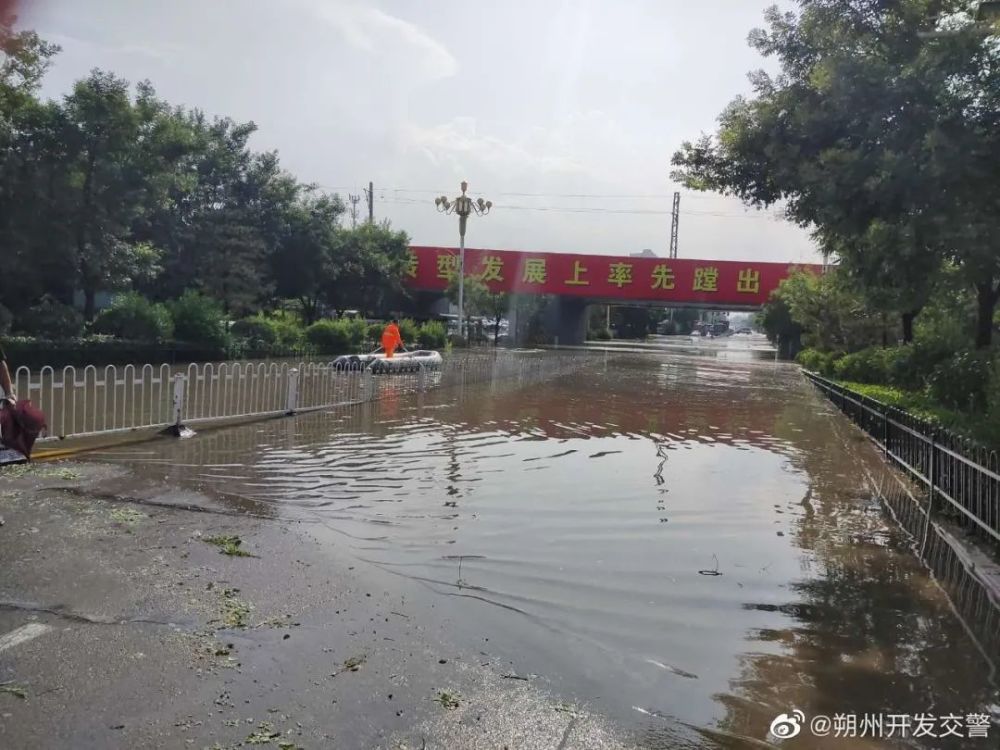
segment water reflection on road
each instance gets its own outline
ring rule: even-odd
[[[232,496],[265,512],[322,519],[334,543],[350,545],[358,557],[419,582],[450,613],[454,639],[470,643],[489,632],[491,652],[508,657],[520,671],[539,673],[568,698],[581,699],[637,728],[644,744],[654,747],[745,747],[744,738],[764,739],[773,716],[797,707],[807,713],[996,713],[998,697],[983,661],[939,590],[866,490],[861,472],[876,456],[789,367],[743,357],[628,352],[591,356],[590,365],[566,379],[520,390],[511,387],[468,389],[457,404],[454,391],[428,395],[419,405],[407,394],[341,414],[320,414],[208,433],[192,441],[108,453],[108,461],[126,458],[154,476]],[[799,737],[785,747],[882,747],[872,740]],[[912,747],[940,747],[938,740],[917,740]]]

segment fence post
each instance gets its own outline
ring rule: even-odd
[[[364,401],[375,401],[375,388],[374,375],[370,367],[362,371],[362,378],[361,382],[363,397]]]
[[[883,420],[882,431],[882,441],[884,456],[888,457],[889,452],[888,437],[888,429],[889,425],[888,408],[883,406],[881,410]]]
[[[418,389],[420,393],[426,392],[427,384],[427,379],[426,368],[421,362],[418,366]]]
[[[297,406],[298,397],[299,375],[299,370],[293,367],[288,373],[287,393],[286,404],[286,414],[290,416],[295,414]]]
[[[171,412],[171,423],[162,433],[176,437],[189,437],[195,435],[194,431],[190,429],[183,424],[183,413],[187,381],[186,377],[183,374],[179,373],[174,376],[174,381]]]
[[[931,521],[935,509],[936,483],[935,471],[936,463],[936,440],[934,431],[930,432],[930,448],[929,463],[927,473],[928,495],[928,501],[926,513],[924,537],[921,546],[920,557],[923,558],[929,540]]]

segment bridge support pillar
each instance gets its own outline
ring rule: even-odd
[[[588,311],[590,304],[587,300],[561,297],[554,297],[548,306],[545,313],[545,328],[550,335],[558,338],[559,345],[581,345],[585,343],[588,324]]]

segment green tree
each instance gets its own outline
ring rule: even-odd
[[[56,108],[40,103],[36,96],[38,86],[58,48],[44,41],[31,31],[14,32],[8,19],[0,18],[0,171],[0,250],[3,260],[3,271],[0,275],[0,300],[18,318],[47,291],[66,303],[72,295],[72,280],[66,279],[65,267],[72,262],[65,255],[65,222],[53,221],[51,190],[55,190],[59,178],[64,172],[56,149],[58,125]]]
[[[323,305],[334,288],[339,274],[344,269],[335,262],[338,248],[338,224],[345,207],[337,196],[315,196],[307,195],[288,210],[285,231],[271,257],[271,272],[275,282],[275,294],[282,298],[293,298],[298,301],[306,326],[317,320]]]
[[[141,277],[155,274],[159,253],[151,244],[134,242],[131,233],[132,224],[143,210],[147,178],[141,155],[141,119],[130,98],[128,83],[110,73],[94,70],[88,78],[78,82],[64,101],[63,108],[68,158],[66,166],[70,173],[65,196],[73,233],[76,279],[84,294],[84,316],[88,321],[94,317],[96,291],[121,288]]]
[[[336,242],[330,257],[331,272],[325,294],[328,303],[339,311],[356,308],[366,314],[380,308],[389,293],[400,293],[404,291],[403,282],[408,265],[409,251],[409,239],[405,232],[394,231],[387,221],[380,224],[365,224],[353,229],[341,229],[336,234]]]
[[[911,318],[927,299],[926,279],[946,260],[955,263],[978,296],[977,344],[989,344],[993,311],[1000,296],[1000,256],[995,247],[1000,221],[996,208],[1000,186],[1000,130],[995,119],[1000,107],[1000,46],[968,19],[974,4],[965,0],[800,0],[798,13],[767,12],[768,28],[751,33],[751,46],[780,63],[780,75],[752,74],[753,96],[734,100],[721,115],[718,134],[685,145],[674,155],[675,177],[692,188],[732,194],[757,207],[784,202],[789,218],[814,230],[823,248],[834,253],[872,289],[882,288],[890,278],[896,311]]]
[[[482,280],[480,275],[466,275],[463,292],[464,313],[466,317],[483,317],[491,324],[493,330],[494,346],[499,343],[500,324],[509,313],[512,304],[511,295],[491,291],[488,285]],[[449,283],[446,289],[446,294],[453,303],[458,304],[458,276],[456,275]]]
[[[803,271],[794,273],[782,282],[772,296],[772,303],[779,303],[778,307],[768,308],[762,322],[770,336],[775,330],[787,336],[793,335],[795,326],[801,327],[803,339],[807,346],[830,352],[853,352],[882,341],[887,323],[880,313],[873,311],[842,269],[833,269],[821,275]],[[786,320],[780,305],[784,305],[788,316]]]

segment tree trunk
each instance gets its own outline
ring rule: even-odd
[[[96,309],[95,311],[96,304],[95,303],[96,291],[89,283],[85,283],[84,294],[84,317],[86,321],[90,322],[94,320]]]
[[[304,325],[308,326],[317,321],[319,304],[318,300],[305,297],[301,297],[300,300],[302,311]]]
[[[910,344],[913,340],[913,326],[917,313],[916,311],[911,311],[909,312],[904,312],[901,317],[902,326],[903,342],[905,344]]]
[[[994,311],[1000,294],[1000,289],[995,288],[991,279],[989,282],[976,284],[977,296],[976,348],[985,348],[990,346],[992,338],[993,320]]]
[[[92,322],[95,312],[95,297],[96,291],[88,276],[89,265],[87,256],[88,242],[88,226],[91,219],[92,208],[93,178],[96,165],[96,154],[91,146],[89,152],[82,192],[81,208],[76,227],[77,260],[85,298],[84,317],[87,322]]]

